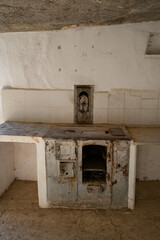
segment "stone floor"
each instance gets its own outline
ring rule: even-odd
[[[137,182],[136,203],[136,207],[134,211],[126,210],[128,209],[114,210],[84,210],[62,209],[38,209],[37,190],[36,182],[31,182],[15,181],[9,189],[0,199],[0,240],[60,240],[125,240],[123,239],[130,240],[160,240],[160,182]]]

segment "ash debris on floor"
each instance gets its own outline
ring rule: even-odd
[[[0,199],[0,240],[39,240],[43,239],[48,240],[86,240],[90,239],[95,240],[99,239],[100,240],[143,240],[141,239],[150,240],[160,240],[160,182],[137,182],[136,188],[136,205],[135,210],[132,211],[127,209],[105,209],[85,210],[73,209],[41,209],[38,207],[37,182],[15,181]]]

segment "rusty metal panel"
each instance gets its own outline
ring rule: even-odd
[[[77,194],[77,181],[76,166],[76,162],[73,158],[72,160],[73,155],[73,151],[75,154],[75,150],[74,148],[73,150],[73,145],[75,149],[75,144],[73,141],[65,141],[65,143],[62,141],[58,141],[49,139],[45,141],[45,150],[47,181],[47,190],[48,200],[49,204],[54,205],[56,205],[71,206],[76,204]],[[64,151],[65,147],[62,151],[62,155],[57,154],[57,146],[72,146],[72,152]],[[57,156],[62,156],[63,160],[61,160],[57,159]],[[67,159],[63,159],[65,155]]]
[[[48,201],[51,206],[65,206],[69,207],[73,206],[93,208],[100,207],[127,207],[128,197],[128,173],[129,149],[130,141],[124,140],[118,140],[113,142],[109,140],[108,141],[102,140],[77,140],[77,143],[73,140],[59,140],[49,139],[45,141],[46,145],[46,165],[47,179]],[[93,176],[86,178],[86,172],[91,171],[95,178],[93,181]],[[99,173],[97,175],[97,171],[105,173],[105,179],[103,174],[100,180],[97,177]],[[87,153],[83,150],[89,148],[92,154],[86,157]],[[91,163],[85,164],[84,159],[90,159]],[[99,154],[98,149],[102,150],[102,155],[101,157]],[[96,147],[98,154],[94,160]],[[104,161],[100,163],[100,156]],[[95,165],[95,160],[99,162]],[[105,162],[105,168],[103,165]]]
[[[75,123],[84,124],[89,124],[93,123],[93,86],[91,85],[75,85],[74,90],[74,113]]]
[[[88,207],[103,207],[110,206],[111,202],[111,170],[112,160],[111,155],[112,157],[111,150],[111,143],[106,141],[99,141],[101,140],[95,141],[92,140],[88,141],[77,141],[78,147],[78,168],[77,166],[78,172],[78,202],[79,206]],[[107,150],[106,163],[107,168],[106,171],[106,182],[100,183],[102,182],[83,182],[82,171],[82,150],[83,146],[90,145],[95,145],[105,146]]]
[[[71,140],[67,141],[68,140],[62,141],[64,140],[57,140],[56,143],[56,158],[60,160],[72,160],[76,159],[75,144],[75,142]]]
[[[125,134],[122,129],[123,128],[110,128],[109,130],[112,136],[117,136],[115,137],[120,136],[125,136]]]
[[[71,162],[60,162],[59,165],[59,174],[60,178],[68,179],[69,178],[73,178],[75,175],[74,171],[75,167],[75,163]]]
[[[112,182],[112,206],[120,207],[121,206],[126,206],[127,208],[128,196],[128,174],[129,154],[129,142],[127,141],[115,141],[113,144],[113,163]]]

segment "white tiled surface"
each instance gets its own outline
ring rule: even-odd
[[[105,108],[99,108],[101,109],[96,108],[95,110],[94,108],[93,117],[93,122],[96,123],[107,123],[107,109]]]
[[[3,119],[5,119],[5,121],[25,121],[26,119],[26,110],[25,106],[16,106],[6,105],[4,110],[3,111]]]
[[[60,90],[61,91],[56,90],[58,91],[50,91],[50,106],[55,107],[71,107],[71,108],[73,107],[74,99],[74,92],[72,91],[68,91],[62,90],[64,91]]]
[[[158,108],[158,99],[142,99],[142,108]]]
[[[141,108],[141,97],[133,96],[129,94],[131,93],[125,93],[125,108],[138,108],[136,109]]]
[[[157,90],[158,91],[148,90],[133,90],[129,91],[132,96],[137,96],[141,97],[145,99],[158,99],[159,95],[159,91]]]
[[[124,109],[108,109],[108,123],[113,124],[123,124],[124,118]]]
[[[27,107],[27,118],[26,116],[27,121],[32,122],[49,122],[49,107],[38,106],[34,107],[36,106],[30,106],[32,107]]]
[[[26,106],[35,106],[48,107],[50,104],[50,91],[47,91],[43,90],[45,91],[32,90],[28,90],[26,91],[25,92]]]
[[[108,93],[102,93],[104,92],[100,93],[95,93],[94,96],[94,108],[108,108]]]
[[[158,113],[157,109],[141,109],[141,124],[146,124],[148,125],[157,124],[157,111]]]
[[[124,116],[124,123],[129,124],[139,124],[140,120],[141,109],[135,109],[131,108],[129,109],[125,109]]]
[[[21,90],[5,89],[7,90],[3,90],[2,92],[2,96],[3,102],[6,104],[4,105],[15,106],[25,106],[25,90]]]
[[[53,123],[73,123],[74,119],[73,118],[73,108],[65,107],[51,107],[50,110],[50,122]]]
[[[39,122],[62,123],[74,123],[74,94],[73,90],[37,90],[5,89],[1,91],[2,101],[3,121],[18,121]],[[127,124],[140,124],[153,125],[160,124],[160,95],[157,91],[155,92],[147,90],[148,91],[122,90],[116,90],[109,92],[94,92],[93,117],[93,122],[96,123]]]
[[[118,94],[109,94],[109,99],[108,108],[124,108],[124,94],[122,93]]]

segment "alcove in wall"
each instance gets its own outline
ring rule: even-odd
[[[1,196],[4,192],[4,191],[8,189],[12,182],[16,180],[31,181],[37,181],[37,155],[36,144],[32,143],[26,143],[0,142],[0,194]]]

